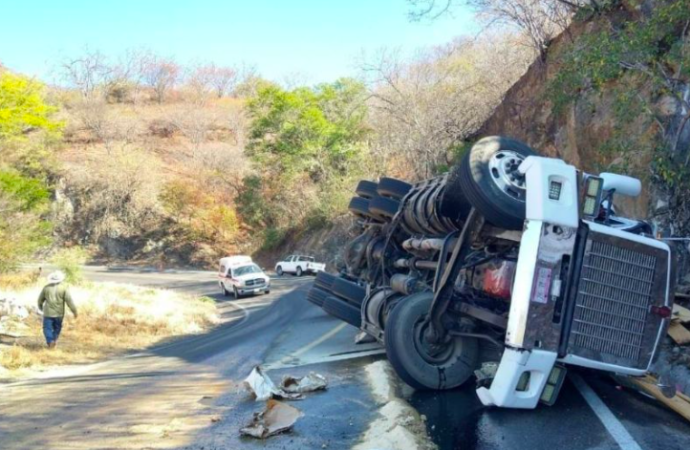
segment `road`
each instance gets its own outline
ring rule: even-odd
[[[161,273],[132,270],[113,271],[97,266],[86,271],[92,280],[123,282],[174,289],[215,298],[223,315],[223,324],[205,334],[174,339],[143,352],[97,364],[58,372],[42,378],[0,386],[0,449],[114,449],[155,448],[195,450],[249,448],[314,448],[347,449],[357,442],[377,413],[363,374],[363,366],[383,357],[376,344],[354,345],[356,330],[329,317],[304,299],[312,278],[276,278],[270,295],[231,300],[220,296],[211,272],[184,271]],[[416,392],[402,388],[401,393],[427,420],[429,434],[440,449],[664,449],[677,449],[690,447],[690,426],[677,416],[644,396],[618,389],[610,379],[586,372],[567,382],[556,406],[523,411],[484,408],[478,401],[471,386],[445,393]],[[292,432],[261,442],[238,437],[238,431],[260,407],[241,387],[241,381],[257,363],[269,367],[271,376],[277,381],[285,374],[302,375],[314,370],[329,378],[329,389],[293,404],[305,413]]]

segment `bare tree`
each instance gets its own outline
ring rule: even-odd
[[[152,53],[148,53],[142,57],[140,67],[141,80],[144,84],[153,89],[156,101],[161,104],[170,91],[176,86],[180,72],[180,66],[171,58],[162,58]]]
[[[487,26],[502,25],[514,26],[525,34],[529,46],[533,48],[543,59],[549,42],[557,35],[567,28],[575,12],[581,8],[588,6],[597,9],[601,7],[599,0],[408,0],[411,6],[410,17],[414,20],[420,20],[424,18],[434,19],[450,12],[457,6],[464,5],[472,7],[485,22]]]
[[[111,73],[111,69],[107,63],[106,57],[101,52],[86,49],[83,55],[76,57],[66,59],[60,64],[61,74],[64,81],[70,86],[78,90],[81,94],[83,98],[90,98],[94,96],[98,88],[107,80]]]
[[[226,66],[216,66],[212,64],[209,68],[211,74],[210,78],[211,84],[215,91],[215,95],[220,98],[232,92],[238,80],[238,72],[235,68]]]
[[[421,178],[431,175],[441,165],[448,164],[452,148],[475,132],[500,101],[507,90],[526,69],[532,58],[530,50],[517,51],[506,38],[487,38],[478,42],[459,40],[449,45],[432,49],[418,55],[414,60],[407,62],[395,51],[381,51],[375,59],[362,63],[361,69],[372,84],[370,106],[370,125],[376,132],[373,149],[383,168],[400,172],[413,168],[417,172],[408,175]],[[498,65],[506,70],[496,71]]]

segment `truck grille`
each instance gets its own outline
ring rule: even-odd
[[[649,363],[661,322],[660,317],[650,314],[650,306],[664,303],[668,253],[660,249],[646,246],[622,239],[591,232],[584,252],[581,271],[575,299],[575,307],[569,343],[570,353],[608,363],[643,368]]]
[[[257,279],[247,280],[245,284],[247,286],[260,286],[264,284],[265,282],[263,278],[261,278]]]

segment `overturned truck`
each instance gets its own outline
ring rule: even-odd
[[[535,408],[540,401],[550,404],[556,400],[568,364],[634,376],[644,375],[656,357],[672,311],[673,259],[668,245],[654,238],[650,224],[617,216],[613,200],[615,194],[633,196],[640,194],[639,180],[606,172],[593,177],[560,160],[540,157],[524,143],[503,137],[487,137],[477,142],[460,163],[447,174],[414,184],[384,177],[378,182],[360,181],[348,208],[357,218],[357,231],[345,250],[345,266],[338,276],[320,272],[307,298],[332,315],[368,333],[385,346],[388,359],[400,377],[414,389],[450,389],[476,378],[478,396],[484,405],[518,408]]]

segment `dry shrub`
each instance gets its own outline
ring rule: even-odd
[[[92,283],[82,286],[71,287],[71,292],[79,312],[79,317],[76,321],[68,311],[57,350],[46,350],[42,334],[41,317],[33,313],[26,323],[30,326],[30,335],[19,339],[16,345],[0,349],[0,365],[11,370],[30,368],[34,369],[65,364],[85,363],[126,350],[145,348],[165,337],[197,333],[217,322],[218,317],[214,303],[165,290],[111,283]],[[42,286],[34,284],[32,287],[2,294],[15,299],[33,311]]]
[[[0,290],[13,290],[25,288],[37,281],[39,272],[19,272],[15,273],[4,273],[0,274]]]

